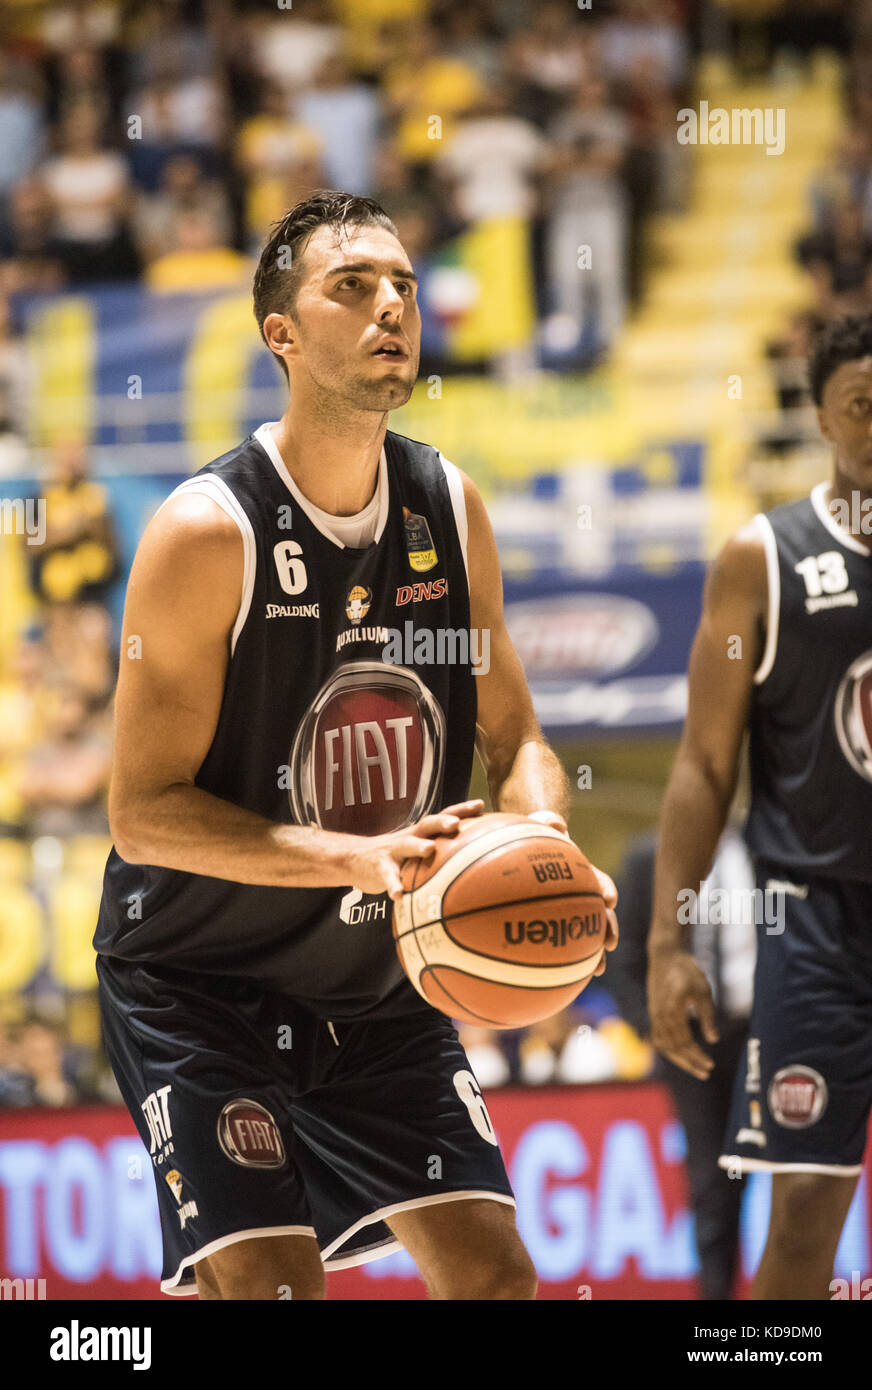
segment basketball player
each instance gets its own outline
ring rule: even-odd
[[[483,804],[466,800],[476,737],[496,809],[536,816],[565,832],[567,779],[538,728],[521,668],[503,623],[498,557],[484,507],[474,486],[434,448],[386,430],[388,411],[407,402],[417,376],[420,335],[415,276],[387,214],[370,200],[328,191],[301,202],[274,228],[255,272],[254,309],[262,334],[290,384],[287,411],[176,489],[142,537],[128,587],[110,812],[113,838],[95,941],[106,1045],[122,1092],[153,1160],[164,1242],[163,1290],[213,1299],[322,1299],[325,1273],[406,1247],[435,1299],[531,1299],[536,1275],[516,1229],[513,1197],[484,1101],[450,1020],[422,1001],[399,968],[389,922],[404,860],[430,856],[437,836],[454,834]],[[394,665],[384,657],[390,633],[404,634],[413,631],[478,633],[458,659]],[[601,875],[610,906],[615,888]]]
[[[649,981],[654,1044],[671,1060],[702,1079],[713,1065],[700,1041],[717,1041],[708,983],[688,952],[676,910],[677,894],[705,878],[734,792],[745,730],[750,732],[751,805],[745,834],[756,865],[759,904],[755,996],[744,1067],[739,1070],[722,1166],[737,1174],[761,1169],[773,1173],[770,1230],[752,1292],[759,1299],[827,1299],[836,1249],[862,1164],[872,1093],[872,458],[872,317],[842,319],[824,330],[811,355],[810,382],[822,434],[833,446],[832,476],[805,499],[776,508],[738,531],[713,563],[706,585],[702,617],[691,654],[688,717],[665,799],[656,875]]]

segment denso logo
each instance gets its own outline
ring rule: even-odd
[[[447,579],[441,578],[432,581],[399,586],[396,593],[396,606],[402,606],[411,602],[416,603],[440,598],[446,595],[448,590]]]
[[[588,914],[584,916],[574,916],[568,919],[535,919],[530,921],[504,922],[505,941],[507,945],[522,944],[525,940],[535,944],[547,941],[554,946],[565,946],[568,941],[578,940],[585,936],[594,936],[599,934],[600,922],[598,914]]]

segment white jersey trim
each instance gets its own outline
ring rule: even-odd
[[[208,497],[236,522],[242,536],[244,562],[242,595],[231,637],[231,656],[234,651],[249,612],[253,593],[256,568],[256,546],[254,533],[249,517],[236,496],[222,479],[213,474],[203,474],[188,479],[175,488],[162,506],[181,493],[198,493]]]
[[[777,649],[781,600],[780,573],[776,539],[771,523],[764,514],[760,513],[754,517],[764,543],[767,573],[768,597],[767,629],[765,649],[759,666],[755,672],[753,679],[756,685],[762,684],[770,673],[774,664]]]
[[[842,527],[838,523],[829,509],[825,500],[825,495],[831,484],[825,480],[816,485],[809,494],[815,513],[822,524],[834,537],[841,544],[847,548],[868,558],[872,552]]]
[[[463,480],[457,467],[439,452],[438,456],[443,468],[447,483],[467,577],[467,586],[469,582],[468,551],[468,522],[463,484]]]
[[[325,1271],[330,1271],[356,1266],[391,1254],[402,1248],[395,1236],[345,1256],[333,1257],[333,1252],[337,1250],[360,1229],[396,1214],[450,1201],[473,1199],[488,1199],[514,1207],[516,1203],[512,1197],[491,1191],[477,1190],[463,1190],[429,1195],[421,1198],[397,1203],[380,1209],[360,1219],[329,1244],[321,1253]]]
[[[161,1281],[161,1292],[179,1297],[196,1296],[199,1291],[195,1282],[180,1287],[180,1281],[185,1271],[219,1250],[244,1240],[255,1239],[272,1236],[301,1235],[317,1238],[314,1228],[307,1226],[275,1226],[264,1228],[255,1228],[238,1231],[213,1241],[183,1259],[171,1277]]]
[[[252,435],[264,449],[287,489],[318,531],[340,549],[349,548],[330,528],[330,515],[317,507],[303,494],[288,470],[272,434],[272,428],[277,422],[264,422]],[[389,494],[386,453],[383,446],[380,456],[377,488],[380,498],[379,513],[372,544],[379,542],[386,524],[389,508]],[[354,517],[339,517],[337,521],[354,521]]]

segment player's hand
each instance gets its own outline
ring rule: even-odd
[[[689,1021],[693,1016],[698,1020],[705,1040],[711,1044],[718,1041],[711,990],[706,976],[689,953],[680,949],[652,955],[649,971],[648,986],[652,1045],[671,1061],[699,1079],[708,1079],[714,1065],[713,1059],[702,1050],[694,1040]]]
[[[404,892],[399,868],[406,860],[430,858],[436,849],[434,836],[456,836],[467,815],[477,814],[471,810],[462,815],[464,807],[474,806],[479,803],[472,802],[424,817],[414,825],[403,830],[379,836],[360,837],[360,848],[350,856],[351,886],[369,894],[388,893],[392,900],[398,900]]]
[[[567,824],[564,818],[560,814],[550,810],[541,810],[528,814],[528,819],[542,823],[556,830],[568,839],[569,837]]]
[[[606,969],[606,954],[615,950],[618,944],[619,936],[618,920],[614,909],[618,899],[617,888],[610,876],[591,865],[592,870],[596,876],[607,911],[607,930],[604,945],[604,953],[593,973],[594,977],[602,975]]]

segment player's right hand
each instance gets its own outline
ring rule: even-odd
[[[649,1008],[653,1046],[675,1064],[702,1080],[708,1079],[714,1064],[713,1059],[702,1050],[694,1040],[690,1027],[690,1018],[697,1018],[707,1043],[714,1043],[718,1041],[711,990],[706,976],[688,952],[677,950],[652,955],[648,979]]]
[[[399,868],[405,860],[429,858],[435,850],[434,836],[456,836],[464,819],[480,814],[484,804],[480,801],[469,801],[426,816],[411,827],[380,836],[360,837],[361,847],[351,857],[351,886],[369,894],[388,892],[392,900],[398,900],[404,892]]]

